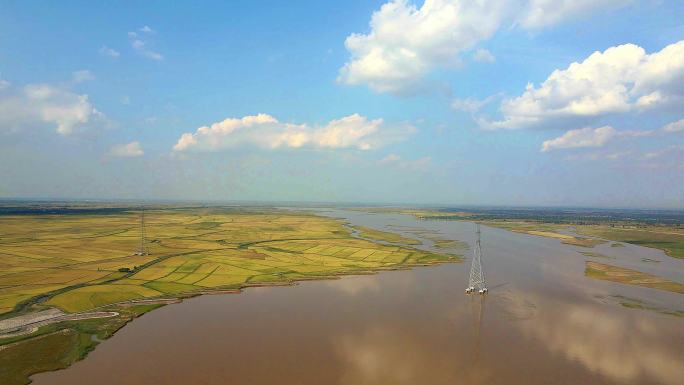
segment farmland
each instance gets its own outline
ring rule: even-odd
[[[145,210],[147,255],[136,254],[140,246],[140,213],[135,210],[121,210],[83,214],[10,215],[0,216],[0,319],[55,307],[67,313],[105,310],[119,312],[121,316],[108,319],[64,322],[41,327],[36,333],[14,338],[0,338],[0,347],[5,355],[22,356],[32,351],[26,347],[50,343],[49,350],[60,358],[43,367],[35,363],[29,368],[22,366],[28,361],[14,357],[13,366],[0,371],[0,383],[25,383],[27,374],[55,368],[57,362],[61,368],[82,357],[98,343],[90,340],[87,330],[98,330],[97,335],[108,336],[131,319],[156,307],[151,306],[135,313],[129,309],[142,301],[191,296],[212,291],[235,291],[247,286],[287,284],[298,280],[328,278],[341,274],[349,274],[460,260],[457,255],[417,250],[408,244],[421,243],[415,240],[367,228],[362,231],[368,238],[390,240],[393,245],[381,244],[352,236],[353,229],[338,220],[300,212],[259,208],[185,208],[165,207]]]
[[[150,210],[146,215],[149,255],[135,255],[139,242],[138,212],[128,212],[104,215],[62,216],[57,215],[1,217],[0,224],[2,235],[0,239],[0,313],[19,312],[26,301],[41,295],[50,295],[41,305],[57,307],[68,312],[84,311],[118,302],[215,289],[238,288],[246,285],[283,282],[360,271],[434,262],[454,258],[399,246],[388,246],[352,237],[339,221],[307,214],[260,211],[199,209],[195,210]],[[369,237],[413,244],[420,242],[389,233],[363,229]]]

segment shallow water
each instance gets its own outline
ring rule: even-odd
[[[498,229],[482,227],[483,263],[491,293],[485,297],[464,295],[470,261],[326,281],[304,282],[292,287],[251,288],[238,295],[206,295],[161,308],[134,321],[97,347],[87,358],[65,370],[32,376],[36,384],[330,384],[358,385],[369,384],[679,384],[684,378],[684,318],[620,306],[609,296],[618,295],[644,300],[662,307],[684,310],[684,295],[584,278],[585,259],[653,272],[682,281],[684,262],[670,258],[660,251],[629,245],[618,249],[606,245],[590,249],[560,244],[558,240],[518,234]],[[415,229],[426,229],[447,238],[474,242],[474,225],[466,222],[417,220],[410,216],[330,210],[324,213],[358,224],[416,237]],[[611,259],[589,258],[578,253],[587,250],[615,257]],[[643,262],[640,258],[660,259],[661,263]]]

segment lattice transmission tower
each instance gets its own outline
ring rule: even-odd
[[[470,272],[469,283],[466,293],[469,294],[476,291],[481,294],[484,294],[488,292],[486,285],[484,273],[481,262],[482,251],[481,250],[481,238],[480,225],[477,223],[477,239]]]
[[[141,207],[140,220],[140,247],[138,253],[137,251],[137,255],[146,255],[148,254],[148,250],[146,244],[145,221],[145,214],[144,207],[145,206]]]

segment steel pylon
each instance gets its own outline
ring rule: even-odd
[[[140,255],[147,255],[148,251],[146,245],[145,223],[145,216],[144,207],[141,207],[141,211],[140,220],[141,218],[140,227],[140,248],[137,254]]]
[[[466,288],[466,293],[470,293],[477,291],[481,294],[485,294],[488,290],[486,287],[484,272],[482,268],[481,259],[482,254],[481,247],[481,237],[480,226],[481,225],[477,224],[477,239],[474,251],[470,273],[469,281],[469,285],[467,289]]]

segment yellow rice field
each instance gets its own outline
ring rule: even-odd
[[[390,246],[351,237],[351,231],[340,221],[310,214],[265,209],[191,208],[146,210],[146,226],[148,255],[136,255],[140,242],[139,212],[133,211],[91,215],[29,215],[0,217],[0,315],[21,308],[23,301],[36,302],[38,306],[54,306],[68,312],[84,311],[118,302],[216,289],[238,288],[246,285],[302,279],[458,259],[453,256],[432,253],[411,248],[407,245]],[[35,301],[38,295],[46,295],[43,301]],[[392,240],[399,243],[405,239],[398,236]]]

